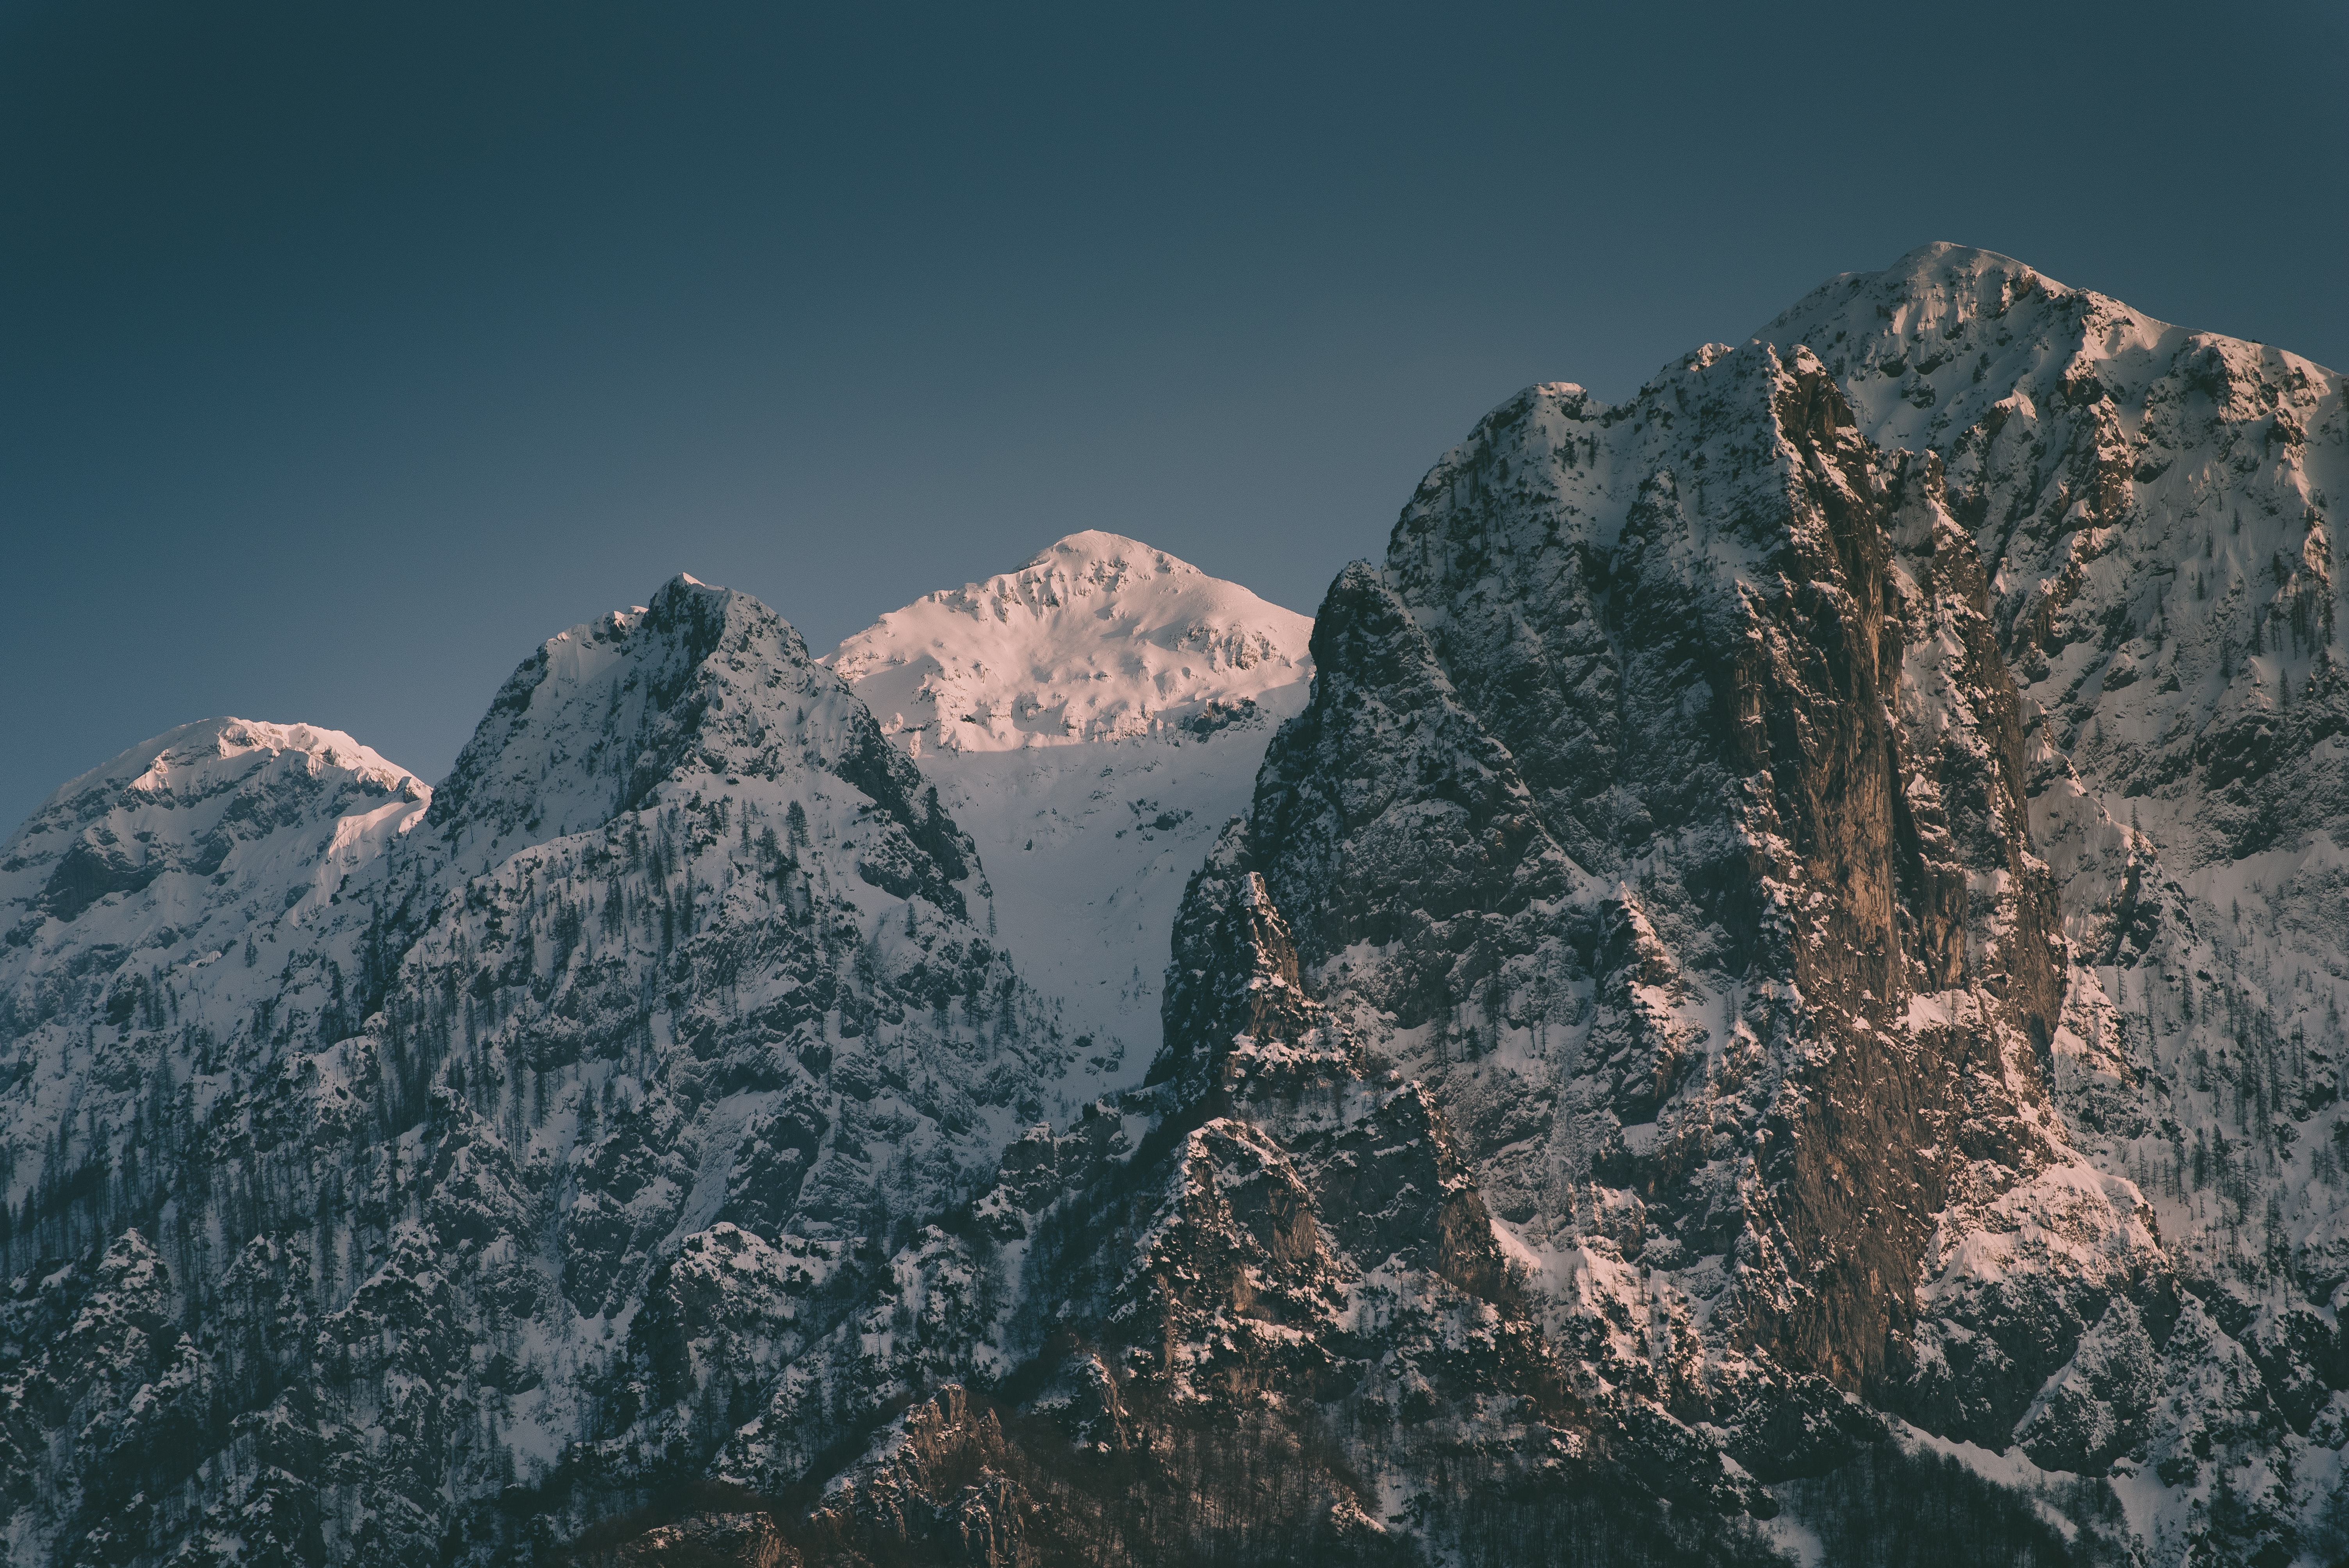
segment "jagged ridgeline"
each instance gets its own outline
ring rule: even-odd
[[[2343,378],[2286,353],[2167,325],[1990,253],[1940,245],[1822,287],[1743,346],[1700,349],[1617,405],[1559,383],[1505,402],[1427,474],[1378,561],[1340,573],[1311,627],[1132,539],[1072,534],[1016,573],[908,605],[834,655],[885,721],[754,601],[692,583],[549,643],[503,689],[449,780],[430,792],[344,735],[224,720],[172,733],[66,787],[0,853],[0,1153],[7,1271],[0,1425],[11,1560],[67,1563],[1893,1563],[2291,1564],[2349,1553],[2344,988],[2349,988],[2349,721],[2330,539],[2349,466]]]
[[[177,731],[67,787],[7,844],[5,984],[8,1274],[4,1454],[16,1560],[432,1562],[465,1551],[475,1511],[540,1486],[557,1521],[580,1473],[626,1504],[630,1477],[707,1458],[730,1413],[704,1400],[675,1417],[675,1443],[578,1449],[651,1417],[636,1338],[645,1293],[683,1237],[721,1224],[796,1260],[763,1354],[788,1360],[794,1335],[821,1333],[921,1217],[968,1201],[1016,1128],[1060,1112],[1058,1026],[984,934],[986,886],[966,841],[856,698],[755,600],[679,578],[643,607],[554,637],[506,683],[447,782],[431,793],[341,735],[227,721]],[[530,1536],[533,1503],[483,1526],[501,1543]]]

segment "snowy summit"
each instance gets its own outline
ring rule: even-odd
[[[1304,677],[1311,621],[1136,540],[1103,531],[1069,534],[1014,572],[923,597],[845,641],[832,662],[889,732],[917,759],[929,751],[989,751],[1147,736],[1174,727],[1214,727],[1216,717]]]

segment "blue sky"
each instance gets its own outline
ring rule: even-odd
[[[1063,532],[1096,526],[1137,535],[1306,612],[1346,560],[1375,553],[1420,473],[1485,410],[1529,380],[1567,379],[1619,397],[1683,348],[1742,336],[1817,283],[1940,238],[1995,248],[2162,316],[2349,364],[2349,158],[2338,107],[2349,77],[2349,6],[1707,7],[887,7],[0,3],[0,573],[16,592],[0,631],[0,819],[13,825],[63,779],[175,723],[221,714],[335,726],[437,779],[512,665],[552,632],[644,595],[679,569],[758,593],[823,647],[916,594],[1010,568]]]

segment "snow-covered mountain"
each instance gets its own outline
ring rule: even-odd
[[[690,580],[544,644],[502,688],[449,779],[430,791],[342,735],[226,720],[175,730],[68,785],[0,849],[0,1483],[9,1560],[31,1563],[2323,1563],[2348,1554],[2349,1033],[2349,726],[2330,536],[2349,465],[2343,377],[2278,351],[2165,325],[1990,253],[1940,245],[1826,285],[1742,346],[1698,349],[1618,406],[1557,383],[1508,399],[1429,470],[1376,562],[1347,567],[1310,624],[1130,539],[1073,534],[1017,573],[918,600],[819,660],[756,600]]]
[[[12,1558],[424,1562],[458,1551],[503,1491],[543,1488],[545,1524],[673,1463],[672,1447],[714,1449],[727,1417],[627,1371],[685,1239],[711,1230],[782,1257],[811,1298],[778,1310],[758,1361],[837,1323],[911,1218],[968,1201],[1020,1128],[1072,1112],[1068,1053],[1049,1011],[983,933],[985,882],[970,844],[852,693],[755,600],[679,577],[651,602],[552,638],[507,681],[446,782],[431,795],[340,735],[231,722],[175,731],[69,786],[5,846],[12,902],[5,1121],[12,1206],[2,1404]]]
[[[1160,1047],[1160,981],[1184,885],[1227,820],[1246,809],[1267,741],[1305,702],[1312,665],[1306,647],[1312,622],[1153,547],[1109,532],[1087,531],[1064,537],[1018,571],[923,598],[847,639],[830,661],[937,788],[948,811],[978,845],[992,884],[994,929],[1028,981],[1061,1002],[1065,1031],[1092,1042],[1079,1053],[1101,1068],[1104,1088],[1135,1085]]]

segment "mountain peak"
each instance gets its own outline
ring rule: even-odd
[[[1939,331],[1958,323],[2002,318],[2010,309],[2035,294],[2061,299],[2079,294],[2022,262],[1999,253],[1939,240],[1910,250],[1879,271],[1845,273],[1826,281],[1764,325],[1755,335],[1782,346],[1792,336],[1808,336],[1825,357],[1832,358],[1830,340],[1820,328],[1852,330],[1863,324],[1857,312],[1873,321],[1895,320],[1912,334],[1929,329]]]
[[[2034,270],[2017,259],[2000,253],[1950,241],[1932,241],[1903,253],[1886,271],[1892,273],[1980,273],[1991,271],[2028,272]]]
[[[1022,572],[1080,562],[1114,566],[1145,566],[1158,573],[1204,574],[1196,567],[1141,541],[1103,530],[1085,530],[1069,533],[1042,550],[1021,568]]]
[[[136,789],[151,795],[173,789],[175,782],[211,762],[231,760],[259,751],[303,754],[312,773],[322,768],[341,768],[390,789],[407,782],[420,791],[424,787],[409,773],[344,732],[302,724],[284,725],[223,716],[181,725],[131,748],[61,786],[26,826],[41,821],[56,809],[95,792]]]
[[[846,640],[830,661],[907,751],[1014,749],[1072,742],[1133,738],[1174,727],[1217,705],[1233,706],[1307,677],[1310,621],[1143,542],[1099,530],[1064,536],[1013,573],[926,595]]]
[[[663,784],[690,776],[776,778],[881,746],[854,699],[831,673],[817,666],[795,628],[754,596],[678,574],[653,594],[649,606],[614,612],[552,636],[510,676],[440,788],[431,820],[452,844],[463,841],[483,855],[585,828],[637,807]]]

